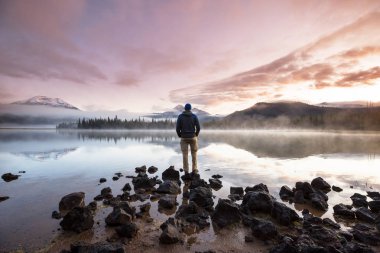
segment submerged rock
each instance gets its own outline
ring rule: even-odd
[[[215,208],[215,210],[211,217],[212,221],[216,224],[221,228],[225,227],[232,224],[240,222],[242,220],[242,216],[239,209],[239,206],[234,203],[230,200],[224,199],[219,199],[218,203]]]
[[[8,197],[10,196],[0,196],[0,202],[4,201],[10,198]]]
[[[336,192],[340,192],[344,190],[343,189],[337,186],[334,186],[333,184],[332,189],[332,190]]]
[[[198,206],[195,202],[191,201],[189,202],[191,203],[181,205],[176,213],[175,217],[178,219],[197,225],[199,229],[202,229],[209,226],[210,224],[208,221],[209,214],[205,210],[204,208]]]
[[[11,173],[6,173],[2,175],[2,179],[6,182],[8,182],[18,179],[19,176],[20,178],[20,175],[15,175]]]
[[[174,195],[164,194],[166,195],[161,196],[160,200],[158,202],[160,208],[167,209],[171,209],[175,207],[176,205],[176,196]]]
[[[192,201],[194,201],[197,205],[206,209],[212,209],[214,204],[212,197],[212,194],[211,189],[204,187],[201,186],[190,190],[189,200]]]
[[[217,175],[212,175],[212,178],[217,179],[219,179],[223,177],[222,175],[216,174]]]
[[[89,208],[85,207],[75,207],[65,215],[60,223],[60,224],[63,229],[63,230],[67,230],[74,231],[79,233],[81,232],[92,228],[94,223],[92,212]]]
[[[83,192],[75,192],[70,194],[69,194],[62,197],[59,203],[59,211],[62,212],[66,212],[71,210],[76,207],[84,207],[85,205],[84,201],[85,195],[85,193]]]
[[[156,191],[157,193],[170,194],[179,194],[181,191],[180,187],[177,183],[176,181],[167,180],[160,184],[157,190]]]
[[[218,179],[209,179],[210,187],[214,189],[219,189],[223,187],[222,183],[223,182]]]
[[[107,181],[106,178],[100,178],[99,181],[99,183],[103,183]]]
[[[148,169],[148,172],[151,174],[153,174],[157,172],[158,170],[158,168],[154,166],[150,166]]]
[[[125,251],[123,245],[120,243],[99,242],[92,244],[85,242],[76,242],[72,244],[71,243],[70,250],[71,248],[71,253],[124,253]]]

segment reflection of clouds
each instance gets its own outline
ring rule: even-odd
[[[69,148],[67,149],[58,150],[54,150],[39,152],[27,152],[15,153],[15,155],[20,155],[28,158],[32,160],[39,161],[54,160],[58,160],[64,156],[78,149],[76,148]]]

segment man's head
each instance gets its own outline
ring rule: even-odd
[[[187,103],[184,107],[184,108],[186,111],[190,111],[192,107],[191,104]]]

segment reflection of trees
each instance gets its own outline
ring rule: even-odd
[[[57,160],[70,153],[76,150],[78,148],[67,148],[69,149],[53,150],[37,152],[24,152],[16,153],[16,155],[21,155],[26,157],[32,160],[40,161],[51,160]]]

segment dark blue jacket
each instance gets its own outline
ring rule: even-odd
[[[197,116],[190,111],[184,111],[183,113],[178,116],[176,127],[176,131],[178,136],[182,138],[192,138],[199,135],[200,129],[200,125]]]

